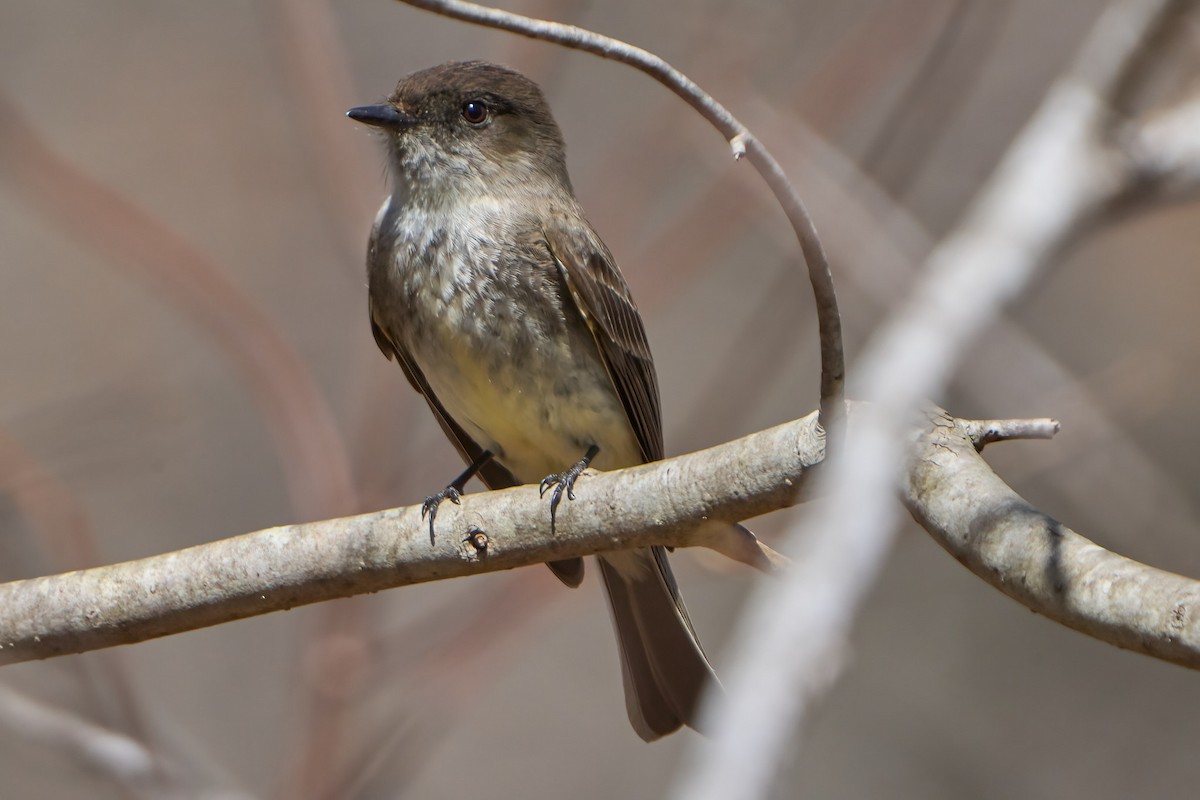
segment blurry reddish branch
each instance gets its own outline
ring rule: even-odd
[[[659,56],[621,41],[570,25],[527,17],[456,0],[400,0],[407,4],[460,20],[499,29],[581,50],[629,65],[653,77],[684,100],[720,132],[731,145],[735,158],[747,157],[771,189],[793,228],[805,260],[816,303],[821,352],[820,411],[822,424],[834,438],[835,447],[844,414],[845,363],[840,314],[828,261],[814,224],[804,204],[776,160],[754,135],[725,108],[690,79]]]
[[[944,135],[978,83],[979,75],[989,62],[988,55],[1002,35],[1007,19],[1013,12],[1012,5],[1003,3],[974,3],[967,0],[954,0],[948,10],[942,10],[942,25],[912,77],[898,96],[892,100],[890,109],[861,158],[861,171],[873,175],[895,197],[903,197],[930,156],[937,151]],[[889,19],[893,26],[881,34],[878,41],[848,53],[843,64],[836,65],[838,70],[853,74],[852,59],[861,60],[861,53],[885,50],[884,41],[893,36],[896,23]],[[897,16],[912,13],[907,4],[887,4],[887,9],[900,12]],[[800,103],[797,108],[809,109],[807,105]]]
[[[278,0],[265,6],[271,22],[264,27],[274,44],[280,74],[290,94],[293,116],[306,122],[293,128],[308,147],[306,162],[317,180],[319,191],[313,192],[340,245],[341,265],[352,273],[357,285],[363,273],[368,227],[375,213],[373,194],[362,189],[379,184],[379,170],[373,141],[346,138],[344,116],[330,110],[341,110],[356,93],[343,38],[339,34],[332,6],[327,0]],[[274,796],[296,799],[341,796],[329,788],[337,778],[331,773],[354,725],[349,705],[364,689],[364,676],[370,671],[371,657],[366,637],[373,623],[366,603],[329,603],[305,627],[293,704],[294,719],[287,729],[289,744]],[[343,425],[359,479],[355,485],[363,506],[346,509],[343,513],[390,504],[371,489],[386,483],[390,499],[397,488],[388,464],[403,462],[393,445],[396,438],[380,432],[384,422],[401,425],[402,410],[413,402],[387,390],[385,370],[360,368],[337,389],[345,391]],[[374,365],[378,355],[373,347],[358,347],[346,357]],[[363,654],[358,658],[344,657],[348,651]]]
[[[332,414],[302,361],[263,312],[228,279],[220,266],[148,212],[55,154],[6,98],[0,97],[0,159],[29,199],[44,208],[63,230],[87,243],[172,301],[178,309],[194,320],[238,370],[258,402],[268,429],[272,432],[294,508],[303,520],[351,512],[356,504],[348,458]]]
[[[20,512],[36,535],[41,539],[50,561],[58,569],[82,568],[103,563],[90,521],[80,501],[62,482],[41,466],[23,446],[4,431],[0,431],[0,488]]]

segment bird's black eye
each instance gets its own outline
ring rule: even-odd
[[[462,107],[462,116],[465,121],[472,125],[481,125],[489,119],[490,114],[490,110],[487,104],[482,100],[477,99],[468,101]]]

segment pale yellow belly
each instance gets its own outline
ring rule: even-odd
[[[640,448],[617,395],[597,356],[592,361],[569,352],[565,344],[548,344],[537,353],[511,359],[452,337],[441,340],[440,353],[420,365],[438,399],[458,424],[479,444],[487,449],[522,482],[533,483],[578,461],[593,443],[601,448],[592,466],[606,471],[643,462]]]

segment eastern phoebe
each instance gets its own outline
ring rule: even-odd
[[[568,178],[563,137],[538,86],[521,74],[500,66],[478,61],[445,64],[405,77],[385,103],[350,109],[349,118],[383,131],[393,186],[376,217],[368,248],[369,303],[372,332],[385,356],[396,359],[470,467],[425,504],[432,526],[439,502],[457,499],[466,482],[476,473],[493,490],[538,481],[552,493],[551,517],[564,491],[571,499],[575,480],[590,464],[606,471],[661,459],[664,455],[658,386],[642,321],[612,255],[585,218]],[[696,722],[698,696],[715,676],[691,625],[662,547],[606,554],[598,559],[610,602],[620,650],[628,715],[638,735],[649,741]],[[568,586],[577,586],[584,576],[581,558],[548,565]]]

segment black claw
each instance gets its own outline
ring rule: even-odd
[[[567,498],[571,501],[575,500],[574,485],[579,476],[589,467],[592,460],[599,451],[598,447],[592,446],[583,458],[564,471],[546,476],[539,485],[539,495],[544,497],[546,492],[553,486],[550,503],[551,523],[553,533],[556,521],[556,513],[565,490]]]
[[[421,513],[422,520],[428,515],[431,544],[434,540],[434,524],[438,509],[442,502],[449,500],[457,505],[461,505],[461,492],[457,487],[450,485],[440,492],[430,496],[423,502]]]

